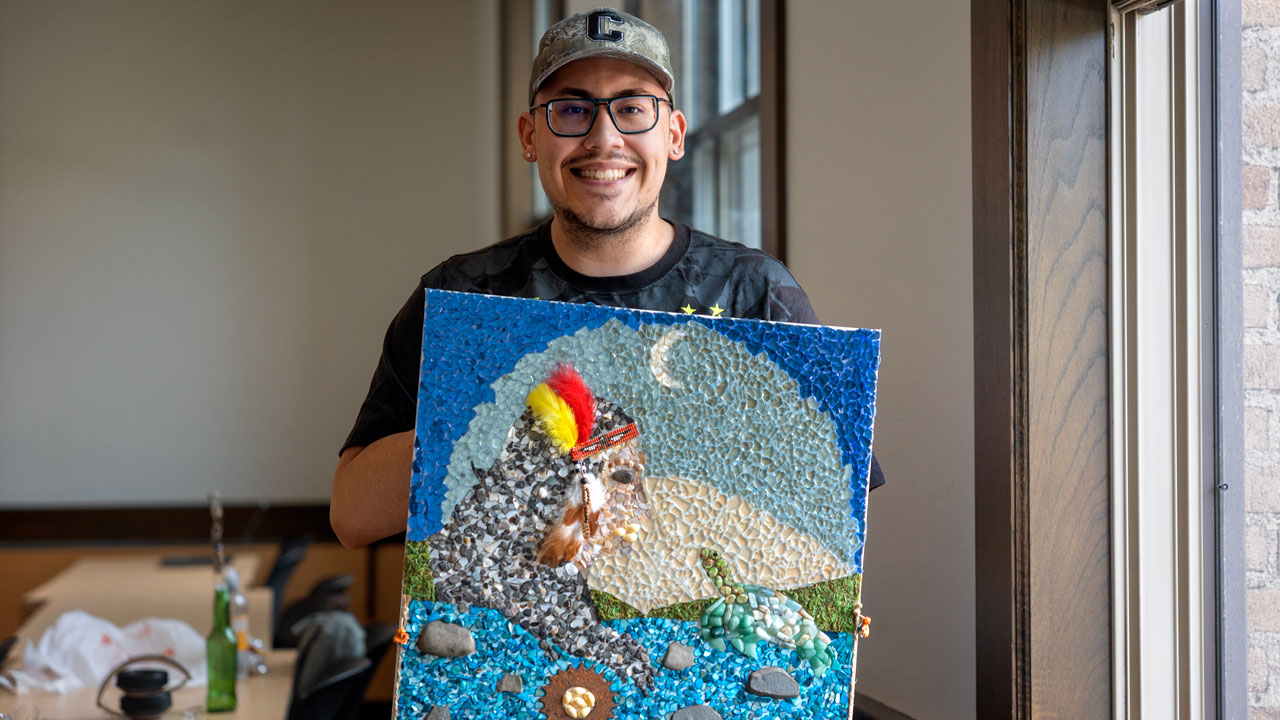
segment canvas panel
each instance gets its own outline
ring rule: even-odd
[[[427,292],[408,533],[396,705],[399,718],[452,717],[561,718],[715,717],[848,717],[854,664],[880,333],[874,330],[842,329],[431,291]]]

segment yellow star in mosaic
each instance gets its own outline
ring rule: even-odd
[[[696,309],[686,303],[686,306],[680,308],[684,313],[689,314],[693,314]]]
[[[711,312],[713,317],[718,317],[723,313],[724,309],[719,307],[718,303],[709,308]]]

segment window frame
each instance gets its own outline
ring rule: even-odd
[[[1209,50],[1201,55],[1201,75],[1208,80],[1200,95],[1202,123],[1201,146],[1209,156],[1202,162],[1201,232],[1209,241],[1201,245],[1209,281],[1203,284],[1210,321],[1204,326],[1206,359],[1202,381],[1210,400],[1204,407],[1207,451],[1203,453],[1206,474],[1218,491],[1210,509],[1212,533],[1205,539],[1204,552],[1214,560],[1214,572],[1205,579],[1216,586],[1214,614],[1216,635],[1205,667],[1213,673],[1212,682],[1217,718],[1245,717],[1248,713],[1245,531],[1243,327],[1242,192],[1242,21],[1240,0],[1208,0],[1201,9],[1201,44]]]
[[[1117,717],[1174,711],[1178,716],[1231,718],[1247,715],[1243,454],[1243,305],[1241,263],[1240,0],[1186,0],[1176,5],[1112,8],[1111,34],[1113,467],[1114,713]],[[1175,424],[1154,440],[1132,430],[1135,424],[1161,424],[1132,392],[1140,377],[1155,371],[1171,378]],[[1153,239],[1137,218],[1149,186],[1170,182],[1167,225]],[[1170,37],[1161,57],[1137,56],[1134,31],[1139,23],[1167,21]],[[1166,63],[1167,92],[1139,100],[1134,85],[1136,66]],[[1152,166],[1134,150],[1151,127],[1133,118],[1140,113],[1156,115],[1156,123],[1167,121],[1173,135],[1158,137],[1147,153],[1166,157]],[[1166,358],[1144,344],[1145,327],[1164,321],[1173,324],[1176,351]],[[1142,457],[1168,459],[1179,481],[1161,502],[1159,480],[1141,472]],[[1135,568],[1154,556],[1171,562],[1177,570],[1169,588]],[[1166,262],[1137,261],[1134,246],[1165,240],[1176,246]],[[1153,273],[1172,279],[1169,298],[1142,288]],[[1136,308],[1143,301],[1156,308],[1157,318]],[[1173,173],[1162,173],[1161,162],[1169,162]]]

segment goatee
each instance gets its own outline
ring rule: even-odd
[[[646,206],[638,208],[631,214],[615,225],[607,226],[593,225],[569,208],[553,204],[552,207],[556,217],[563,221],[564,234],[566,239],[583,250],[590,250],[616,246],[625,242],[633,235],[639,226],[651,216],[657,204],[656,198]]]

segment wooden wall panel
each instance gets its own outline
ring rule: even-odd
[[[1028,3],[1026,16],[1027,70],[1027,236],[1028,449],[1031,691],[1033,716],[1109,717],[1111,711],[1110,546],[1108,299],[1106,2],[1057,1]]]

